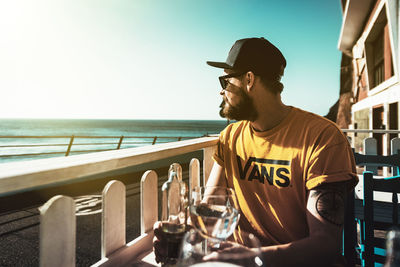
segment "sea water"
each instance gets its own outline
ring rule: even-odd
[[[177,141],[179,136],[183,139],[190,137],[199,137],[212,134],[217,134],[226,127],[227,122],[223,120],[112,120],[90,119],[0,119],[0,163],[21,160],[52,157],[57,156],[64,156],[72,135],[77,136],[114,136],[114,138],[104,138],[100,139],[84,138],[75,138],[73,142],[73,148],[71,154],[78,154],[85,150],[100,150],[115,149],[120,137],[124,135],[124,141],[120,148],[126,148],[142,146],[152,144],[156,135],[158,138],[156,143],[165,142]],[[65,138],[1,138],[1,136],[65,136]],[[52,153],[55,152],[61,152],[58,154],[43,154],[39,156],[34,156],[30,154],[45,153]],[[27,156],[4,156],[7,155],[16,155],[18,154],[24,154]],[[13,147],[8,147],[11,145],[16,145]]]

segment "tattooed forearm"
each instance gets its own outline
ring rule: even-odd
[[[322,185],[310,191],[310,197],[315,198],[315,206],[316,210],[321,217],[327,221],[331,223],[339,226],[343,225],[344,221],[345,195],[345,183],[333,183],[331,184]]]

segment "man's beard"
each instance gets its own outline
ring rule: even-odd
[[[221,108],[219,113],[221,117],[233,120],[238,120],[236,121],[245,120],[254,121],[258,115],[253,103],[250,97],[245,93],[243,88],[239,88],[241,89],[234,93],[240,97],[239,103],[235,106],[230,105],[226,100],[226,98],[224,95],[221,105],[220,103],[220,108]]]

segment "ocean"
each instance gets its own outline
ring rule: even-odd
[[[86,153],[96,151],[116,149],[122,135],[124,137],[119,149],[149,145],[155,141],[153,137],[157,137],[156,144],[181,140],[213,134],[217,134],[226,127],[227,122],[223,120],[112,120],[90,119],[0,119],[0,163],[20,160],[24,160],[53,157],[58,156],[65,156],[72,136],[74,136],[73,143],[69,155]],[[22,138],[13,138],[17,136],[25,136]],[[28,138],[31,136],[35,136],[35,138]],[[100,138],[89,138],[91,137],[102,137]],[[78,137],[83,135],[85,138]]]

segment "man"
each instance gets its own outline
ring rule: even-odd
[[[253,233],[261,240],[263,253],[267,266],[340,266],[343,260],[341,256],[341,241],[344,218],[344,207],[346,192],[356,184],[357,179],[352,151],[346,138],[335,124],[319,116],[282,103],[280,94],[284,86],[280,81],[287,63],[280,50],[264,38],[248,38],[236,41],[230,51],[226,62],[206,62],[211,66],[224,69],[225,75],[220,77],[222,101],[220,114],[224,117],[239,121],[228,126],[220,134],[218,148],[213,158],[215,162],[207,184],[227,186],[234,189],[238,198],[241,214],[238,229]]]

